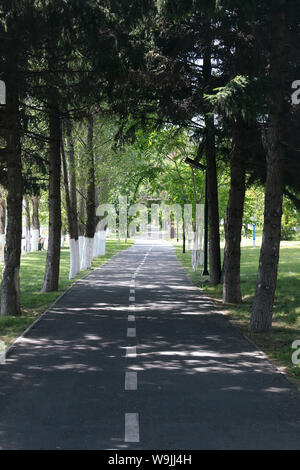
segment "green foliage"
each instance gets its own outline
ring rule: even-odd
[[[211,286],[201,275],[200,271],[194,272],[192,268],[191,257],[191,251],[183,255],[180,248],[176,249],[177,257],[183,265],[188,275],[197,286],[203,289],[205,293],[214,298],[222,311],[226,311],[231,321],[247,335],[264,351],[286,369],[295,378],[300,382],[300,368],[292,364],[291,357],[293,352],[291,345],[295,339],[299,339],[300,331],[300,290],[299,282],[300,260],[300,242],[282,242],[280,252],[280,257],[276,295],[273,331],[267,334],[249,334],[247,329],[250,316],[252,302],[254,297],[259,259],[259,247],[255,248],[242,246],[241,269],[241,283],[243,298],[243,302],[240,306],[222,304],[222,286]]]
[[[264,189],[258,186],[254,186],[246,190],[244,207],[243,222],[245,224],[253,224],[253,217],[255,217],[255,224],[259,227],[263,227],[264,207]]]
[[[102,126],[98,127],[99,131],[97,139],[101,149],[101,157],[99,157],[99,171],[97,171],[97,184],[100,189],[100,202],[112,202],[118,205],[118,197],[122,195],[127,196],[129,204],[140,202],[147,203],[156,202],[177,203],[184,204],[183,187],[187,204],[194,200],[191,169],[183,160],[188,156],[195,157],[196,147],[188,133],[181,130],[174,126],[166,126],[159,131],[150,127],[136,131],[134,143],[126,142],[121,146],[115,148],[114,137],[116,130],[115,124],[111,121],[106,121]],[[198,172],[195,176],[197,191],[202,192],[204,175]],[[101,141],[111,132],[111,139],[107,139],[107,144],[105,148],[101,148]],[[197,197],[201,199],[200,193]]]
[[[281,236],[281,240],[290,240],[294,239],[299,236],[300,228],[300,211],[296,209],[293,203],[289,199],[285,197],[283,201],[282,229]]]
[[[254,77],[237,75],[223,87],[219,87],[213,90],[217,93],[210,95],[205,94],[204,98],[208,100],[214,107],[218,111],[228,119],[233,120],[237,120],[241,117],[246,121],[250,121],[257,117],[258,110],[261,109],[261,98],[261,82],[258,78]]]

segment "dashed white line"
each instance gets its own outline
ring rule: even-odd
[[[125,377],[125,390],[137,390],[137,372],[126,372]]]
[[[125,442],[138,442],[140,441],[139,430],[139,417],[138,413],[125,413]]]
[[[136,337],[136,328],[128,328],[127,331],[127,337]]]
[[[126,357],[129,358],[136,358],[137,353],[136,352],[136,347],[134,346],[128,346],[130,347],[126,347]]]
[[[125,413],[125,442],[140,442],[139,423],[139,413]],[[144,256],[140,264],[137,268],[132,277],[130,285],[129,302],[135,302],[135,279],[139,272],[143,267],[150,252],[152,248],[151,246],[148,251]],[[137,372],[125,372],[125,390],[137,390]],[[126,358],[136,358],[137,355],[136,346],[127,346],[126,349]],[[127,337],[136,337],[136,328],[127,328]],[[135,315],[129,314],[128,317],[128,322],[135,322]],[[135,306],[131,304],[129,308],[133,310]]]

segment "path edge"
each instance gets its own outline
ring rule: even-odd
[[[48,314],[51,310],[75,285],[89,276],[95,272],[95,271],[100,269],[110,262],[112,259],[121,253],[128,251],[134,244],[124,250],[121,250],[114,255],[104,263],[100,266],[97,267],[90,271],[82,277],[73,282],[66,290],[62,292],[60,296],[43,312],[39,315],[37,319],[28,326],[15,340],[5,351],[4,354],[5,359],[10,356],[12,352],[22,340],[34,327],[38,322],[42,320],[42,318]]]
[[[209,299],[219,313],[225,317],[229,323],[238,333],[242,337],[267,361],[272,368],[274,372],[283,376],[288,383],[293,386],[296,391],[300,393],[300,384],[292,377],[279,365],[271,358],[252,340],[236,325],[231,321],[228,315],[214,299],[203,291],[201,288],[194,283],[187,273],[183,265],[178,258],[176,254],[176,248],[173,244],[173,248],[175,248],[174,253],[177,260],[186,277],[191,284],[198,289],[198,291],[208,299]]]

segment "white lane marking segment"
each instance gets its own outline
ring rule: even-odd
[[[128,315],[128,321],[131,322],[135,322],[135,315]]]
[[[125,442],[138,442],[140,441],[139,430],[139,414],[137,413],[125,413]]]
[[[130,303],[132,300],[134,303],[135,299],[135,296],[132,296],[132,294],[129,298]]]
[[[126,357],[129,358],[136,358],[137,353],[136,352],[136,347],[134,346],[129,346],[131,347],[126,347]]]
[[[127,331],[127,337],[136,337],[136,328],[128,328]]]
[[[125,390],[137,390],[137,372],[126,372],[125,377]]]

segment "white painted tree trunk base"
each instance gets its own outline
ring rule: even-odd
[[[32,241],[31,250],[34,251],[38,251],[38,245],[39,235],[39,231],[38,229],[34,229],[32,232]]]
[[[83,236],[79,236],[78,240],[79,250],[79,260],[80,270],[81,268],[81,262],[83,250],[84,241],[84,237]]]
[[[100,232],[96,231],[94,237],[93,254],[93,258],[95,258],[99,256],[99,233]]]
[[[30,253],[31,251],[31,235],[30,231],[26,231],[26,239],[25,237],[26,243],[26,247],[25,249],[26,253]]]
[[[106,252],[106,231],[99,231],[99,256],[104,256]]]
[[[69,279],[73,279],[80,271],[80,265],[79,248],[79,244],[78,240],[72,239],[69,240],[70,252],[70,264]]]
[[[93,257],[104,256],[106,251],[106,231],[96,231],[94,238],[94,244],[93,253]]]
[[[45,237],[44,242],[44,250],[47,251],[48,249],[49,242],[49,238],[47,237]]]
[[[90,269],[93,258],[93,252],[94,238],[92,238],[84,237],[83,247],[82,252],[80,269],[83,270]]]

